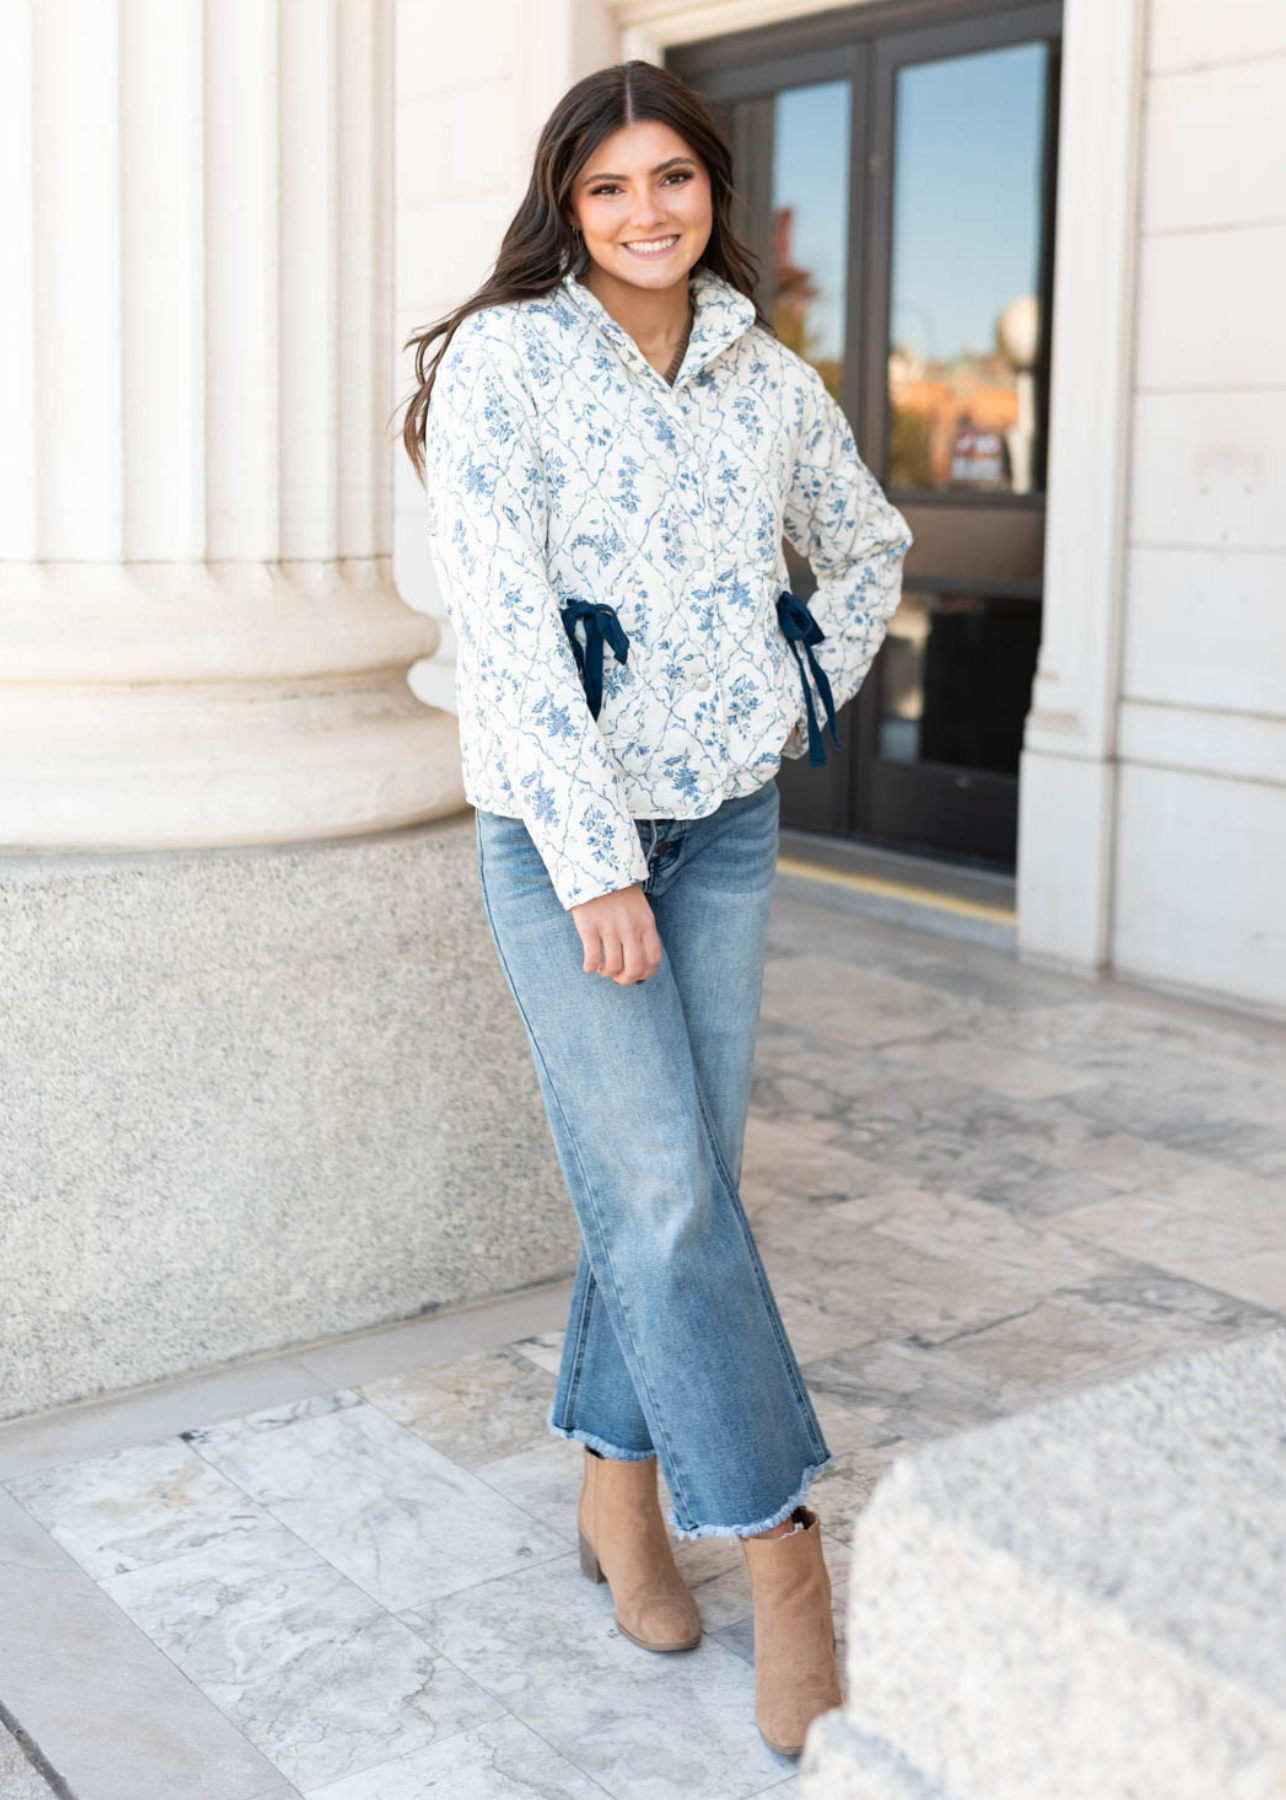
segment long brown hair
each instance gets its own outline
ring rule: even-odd
[[[675,74],[638,58],[603,68],[576,82],[556,105],[540,133],[528,189],[503,238],[493,269],[481,286],[454,311],[407,339],[404,350],[414,345],[417,389],[409,400],[402,433],[404,445],[422,483],[427,415],[437,366],[458,325],[471,313],[504,302],[542,296],[557,287],[579,249],[566,208],[577,175],[604,139],[623,126],[647,119],[669,124],[705,166],[711,186],[712,230],[696,266],[710,269],[753,301],[757,257],[732,229],[732,154],[730,145],[702,95]],[[429,348],[439,336],[443,340],[429,365]],[[756,320],[772,329],[756,303]]]

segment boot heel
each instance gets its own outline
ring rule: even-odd
[[[582,1531],[578,1530],[580,1561],[581,1572],[594,1583],[601,1583],[605,1578],[595,1553]]]

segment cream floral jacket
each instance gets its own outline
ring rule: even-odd
[[[485,308],[465,318],[440,359],[428,415],[426,450],[430,545],[447,613],[456,631],[459,726],[466,797],[474,806],[524,820],[564,908],[647,878],[636,818],[699,818],[772,779],[784,755],[825,760],[813,706],[840,708],[860,688],[898,603],[910,532],[860,458],[847,419],[811,366],[755,322],[752,302],[713,271],[697,266],[689,277],[697,312],[684,361],[672,388],[590,290],[569,272],[550,295]],[[782,532],[817,577],[807,608],[789,591]]]

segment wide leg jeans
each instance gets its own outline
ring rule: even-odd
[[[581,941],[571,913],[562,906],[523,821],[477,809],[479,870],[489,931],[524,1023],[554,1143],[582,1235],[557,1386],[547,1421],[551,1431],[622,1459],[657,1456],[673,1501],[668,1523],[680,1538],[753,1534],[787,1518],[815,1477],[832,1461],[771,1289],[738,1190],[778,839],[779,791],[774,779],[748,795],[732,797],[703,819],[636,820],[649,868],[645,885],[662,945],[662,962],[649,980],[627,985],[584,971]]]

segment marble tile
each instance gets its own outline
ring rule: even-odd
[[[514,1574],[499,1577],[402,1611],[397,1617],[514,1711],[527,1690],[548,1680],[556,1668],[571,1691],[600,1677],[605,1680],[627,1679],[639,1671],[648,1655],[617,1630],[608,1584],[593,1584],[580,1571],[578,1555],[572,1552]]]
[[[990,1205],[1002,1208],[1017,1218],[1035,1221],[1050,1219],[1111,1198],[1119,1190],[1110,1183],[1083,1173],[1041,1167],[1037,1165],[990,1172],[975,1184],[975,1195]]]
[[[518,1719],[507,1717],[460,1733],[430,1747],[309,1792],[305,1800],[427,1800],[430,1795],[442,1800],[602,1800],[603,1790]]]
[[[281,1525],[267,1524],[160,1563],[105,1579],[102,1589],[289,1779],[305,1790],[359,1772],[504,1713],[498,1701]]]
[[[379,1410],[462,1466],[472,1467],[543,1444],[548,1438],[547,1413],[557,1385],[554,1376],[514,1351],[480,1351],[449,1362],[422,1367],[365,1384],[357,1390]]]
[[[958,1270],[970,1270],[1004,1284],[1007,1296],[1042,1294],[1065,1282],[1111,1271],[1119,1261],[1110,1252],[1059,1234],[1038,1223],[1012,1217],[995,1207],[964,1195],[921,1188],[904,1190],[901,1203],[873,1224],[871,1233],[946,1259]]]
[[[1237,1113],[1206,1094],[1181,1091],[1163,1086],[1150,1074],[1146,1081],[1136,1071],[1133,1078],[1125,1074],[1116,1080],[1070,1097],[1068,1104],[1084,1116],[1115,1128],[1152,1138],[1171,1147],[1235,1164],[1248,1165],[1253,1157],[1286,1150],[1286,1133],[1278,1125],[1259,1123]]]
[[[1015,1316],[947,1341],[946,1346],[963,1362],[1005,1378],[1019,1378],[1045,1394],[1130,1373],[1172,1355],[1207,1344],[1241,1338],[1280,1323],[1277,1315],[1206,1287],[1142,1267],[1134,1271],[1065,1288]]]
[[[849,1113],[854,1098],[832,1083],[829,1075],[813,1075],[799,1065],[776,1069],[760,1060],[756,1065],[752,1088],[752,1106],[756,1114],[822,1139],[835,1136],[850,1123]]]
[[[236,1484],[227,1480],[176,1437],[10,1479],[4,1484],[8,1491],[88,1573],[97,1578],[148,1565],[198,1547],[224,1534],[255,1529],[266,1515]]]
[[[1020,1101],[942,1074],[935,1075],[882,1057],[878,1078],[831,1078],[830,1117],[839,1126],[830,1139],[836,1151],[851,1151],[930,1185],[986,1198],[988,1185],[1017,1179],[1040,1180],[1057,1167],[1060,1152],[1104,1134],[1109,1127],[1072,1108],[1085,1095],[1057,1096],[1045,1101]]]
[[[565,1329],[540,1333],[517,1340],[508,1346],[538,1366],[557,1376],[560,1370],[562,1351],[565,1338]]]
[[[397,1609],[562,1552],[564,1540],[420,1438],[395,1423],[351,1389],[184,1434],[197,1452],[248,1492],[285,1525],[384,1605]]]
[[[926,1007],[924,988],[878,968],[856,968],[836,963],[832,957],[804,954],[769,963],[765,971],[762,1005],[763,1015],[789,1024],[803,1020],[814,1033],[850,1046],[880,1045],[934,1033],[949,1021],[962,1027],[976,1015],[976,1005],[954,996],[939,996],[933,1008]]]
[[[1229,1295],[1276,1310],[1286,1309],[1286,1197],[1238,1172],[1223,1177],[1213,1170],[1209,1179],[1224,1197],[1204,1203],[1191,1188],[1177,1182],[1078,1210],[1060,1222],[1061,1231]]]
[[[1104,1190],[1099,1197],[1107,1200],[1116,1192],[1132,1192],[1172,1180],[1194,1170],[1218,1168],[1226,1179],[1226,1165],[1213,1165],[1191,1154],[1134,1133],[1105,1126],[1094,1135],[1049,1152],[1050,1161],[1060,1172],[1073,1176],[1088,1176]]]
[[[1018,1411],[1040,1400],[1039,1389],[1019,1377],[1001,1374],[966,1360],[951,1347],[901,1341],[864,1346],[806,1366],[807,1382],[857,1414],[868,1426],[878,1442],[887,1445],[923,1443]]]
[[[886,1059],[984,1088],[1014,1100],[1040,1100],[1097,1086],[1101,1076],[1091,1071],[1079,1071],[1046,1058],[967,1036],[934,1035],[915,1042],[903,1042],[886,1046]]]
[[[838,1227],[828,1262],[809,1249],[776,1242],[764,1250],[765,1265],[792,1345],[809,1365],[833,1350],[912,1335],[929,1344],[989,1324],[1029,1305],[1075,1274],[1116,1266],[1119,1260],[1104,1250],[1078,1266],[1056,1243],[1051,1249],[1048,1267],[1021,1265],[1015,1251],[1010,1262],[950,1244],[895,1235],[890,1227],[862,1227],[841,1233]],[[828,1349],[813,1355],[812,1346],[830,1337]]]
[[[813,1361],[862,1344],[876,1342],[879,1335],[877,1327],[856,1315],[851,1293],[838,1288],[819,1292],[817,1285],[804,1283],[797,1289],[779,1265],[780,1259],[776,1252],[766,1251],[764,1257],[780,1315],[795,1357],[805,1369]]]
[[[660,1657],[641,1649],[616,1630],[609,1592],[584,1580],[574,1555],[472,1588],[399,1615],[454,1663],[504,1700],[513,1713],[618,1800],[746,1800],[795,1764],[767,1748],[753,1720],[753,1675],[740,1656],[708,1635],[694,1651]]]
[[[1215,1025],[1206,1019],[1176,1018],[1151,1000],[1134,1005],[1098,995],[1065,1005],[1029,1009],[1015,1019],[986,1018],[978,1030],[995,1044],[1093,1073],[1109,1083],[1122,1078],[1203,1103],[1218,1113],[1279,1127],[1286,1088],[1286,1045],[1270,1043],[1256,1035]]]
[[[548,1436],[541,1446],[483,1464],[473,1471],[477,1478],[564,1540],[563,1549],[576,1545],[576,1509],[583,1479],[584,1451],[578,1442]]]
[[[784,1196],[794,1199],[820,1201],[857,1199],[887,1187],[891,1178],[879,1164],[859,1157],[851,1151],[752,1113],[747,1124],[741,1175],[743,1201],[748,1185],[760,1196]]]

